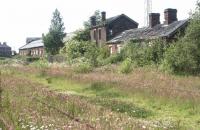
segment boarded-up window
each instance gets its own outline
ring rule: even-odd
[[[101,40],[101,29],[100,28],[98,33],[99,35],[99,40]]]
[[[96,41],[96,30],[94,30],[94,34],[93,35],[95,36],[93,36]]]

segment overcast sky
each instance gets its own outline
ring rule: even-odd
[[[110,17],[124,13],[134,20],[138,22],[142,27],[144,24],[144,0],[0,0],[0,42],[6,41],[14,50],[18,50],[18,48],[25,44],[26,37],[40,37],[43,33],[47,33],[50,23],[52,17],[52,13],[56,8],[60,11],[64,21],[66,29],[65,32],[71,32],[77,29],[82,28],[83,22],[87,20],[92,15],[95,10],[106,11],[107,13],[107,17]],[[163,22],[163,15],[164,9],[169,8],[176,8],[178,11],[178,20],[189,18],[189,12],[195,8],[196,0],[152,0],[153,6],[152,5],[153,12],[157,13],[161,13],[161,22]]]

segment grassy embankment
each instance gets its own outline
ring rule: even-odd
[[[39,69],[31,67],[6,67],[3,71],[4,77],[10,77],[6,80],[16,79],[10,83],[15,84],[12,89],[8,88],[4,89],[4,94],[7,93],[10,95],[16,94],[17,96],[22,95],[15,100],[16,96],[8,98],[20,102],[15,104],[21,104],[22,108],[31,108],[37,112],[39,118],[45,113],[50,123],[55,117],[59,120],[56,127],[59,128],[65,123],[60,120],[65,111],[71,115],[67,122],[77,122],[73,120],[77,118],[86,128],[91,126],[100,129],[114,129],[118,128],[129,129],[135,128],[136,129],[141,129],[145,128],[150,129],[200,129],[200,107],[199,103],[200,95],[200,81],[198,77],[180,77],[163,74],[154,70],[150,70],[136,69],[132,74],[126,75],[117,74],[114,72],[102,72],[98,71],[85,74],[75,74],[71,69],[61,68]],[[36,126],[41,126],[46,123],[43,119],[37,119],[31,122],[38,122]],[[75,125],[68,125],[71,123],[67,123],[67,125],[76,128],[84,128],[79,123]],[[66,100],[57,99],[59,94],[63,96],[67,96]],[[43,105],[38,105],[37,101],[43,102]],[[32,107],[24,106],[26,103],[30,105],[30,101]],[[24,94],[29,95],[25,99]],[[28,112],[22,112],[25,116]],[[8,99],[7,95],[2,97]],[[55,111],[54,107],[60,109]],[[9,80],[6,84],[10,84]],[[19,88],[23,86],[24,89]],[[44,105],[48,102],[47,106]],[[24,116],[23,119],[27,119]]]

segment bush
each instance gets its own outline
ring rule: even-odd
[[[128,58],[127,59],[123,61],[119,67],[120,74],[121,73],[122,73],[126,74],[131,72],[132,70],[132,65],[131,60],[132,59]]]
[[[161,60],[162,61],[164,53],[166,49],[167,45],[165,41],[161,40],[156,40],[151,42],[147,41],[143,42],[139,41],[131,41],[128,43],[126,45],[123,49],[122,52],[122,57],[125,58],[130,58],[133,62],[134,64],[138,66],[142,66],[156,64],[160,64]]]
[[[98,50],[99,52],[98,48],[95,43],[90,42],[86,41],[77,41],[71,40],[67,42],[65,47],[64,48],[63,52],[67,54],[67,57],[69,61],[70,61],[77,58],[83,57],[87,58],[92,66],[96,66],[97,64],[97,62]]]
[[[81,62],[83,63],[78,63],[78,64],[74,66],[74,71],[78,73],[87,73],[91,72],[93,68],[92,67],[89,63],[85,62]]]
[[[161,66],[161,69],[172,73],[195,73],[199,71],[199,67],[198,60],[200,55],[199,50],[196,44],[194,44],[182,41],[180,41],[170,46],[167,50],[165,54],[165,56],[163,62]]]
[[[37,61],[41,58],[37,57],[26,57],[26,62],[32,62]]]

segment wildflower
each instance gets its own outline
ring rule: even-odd
[[[145,129],[146,129],[146,126],[143,125],[142,128]]]

